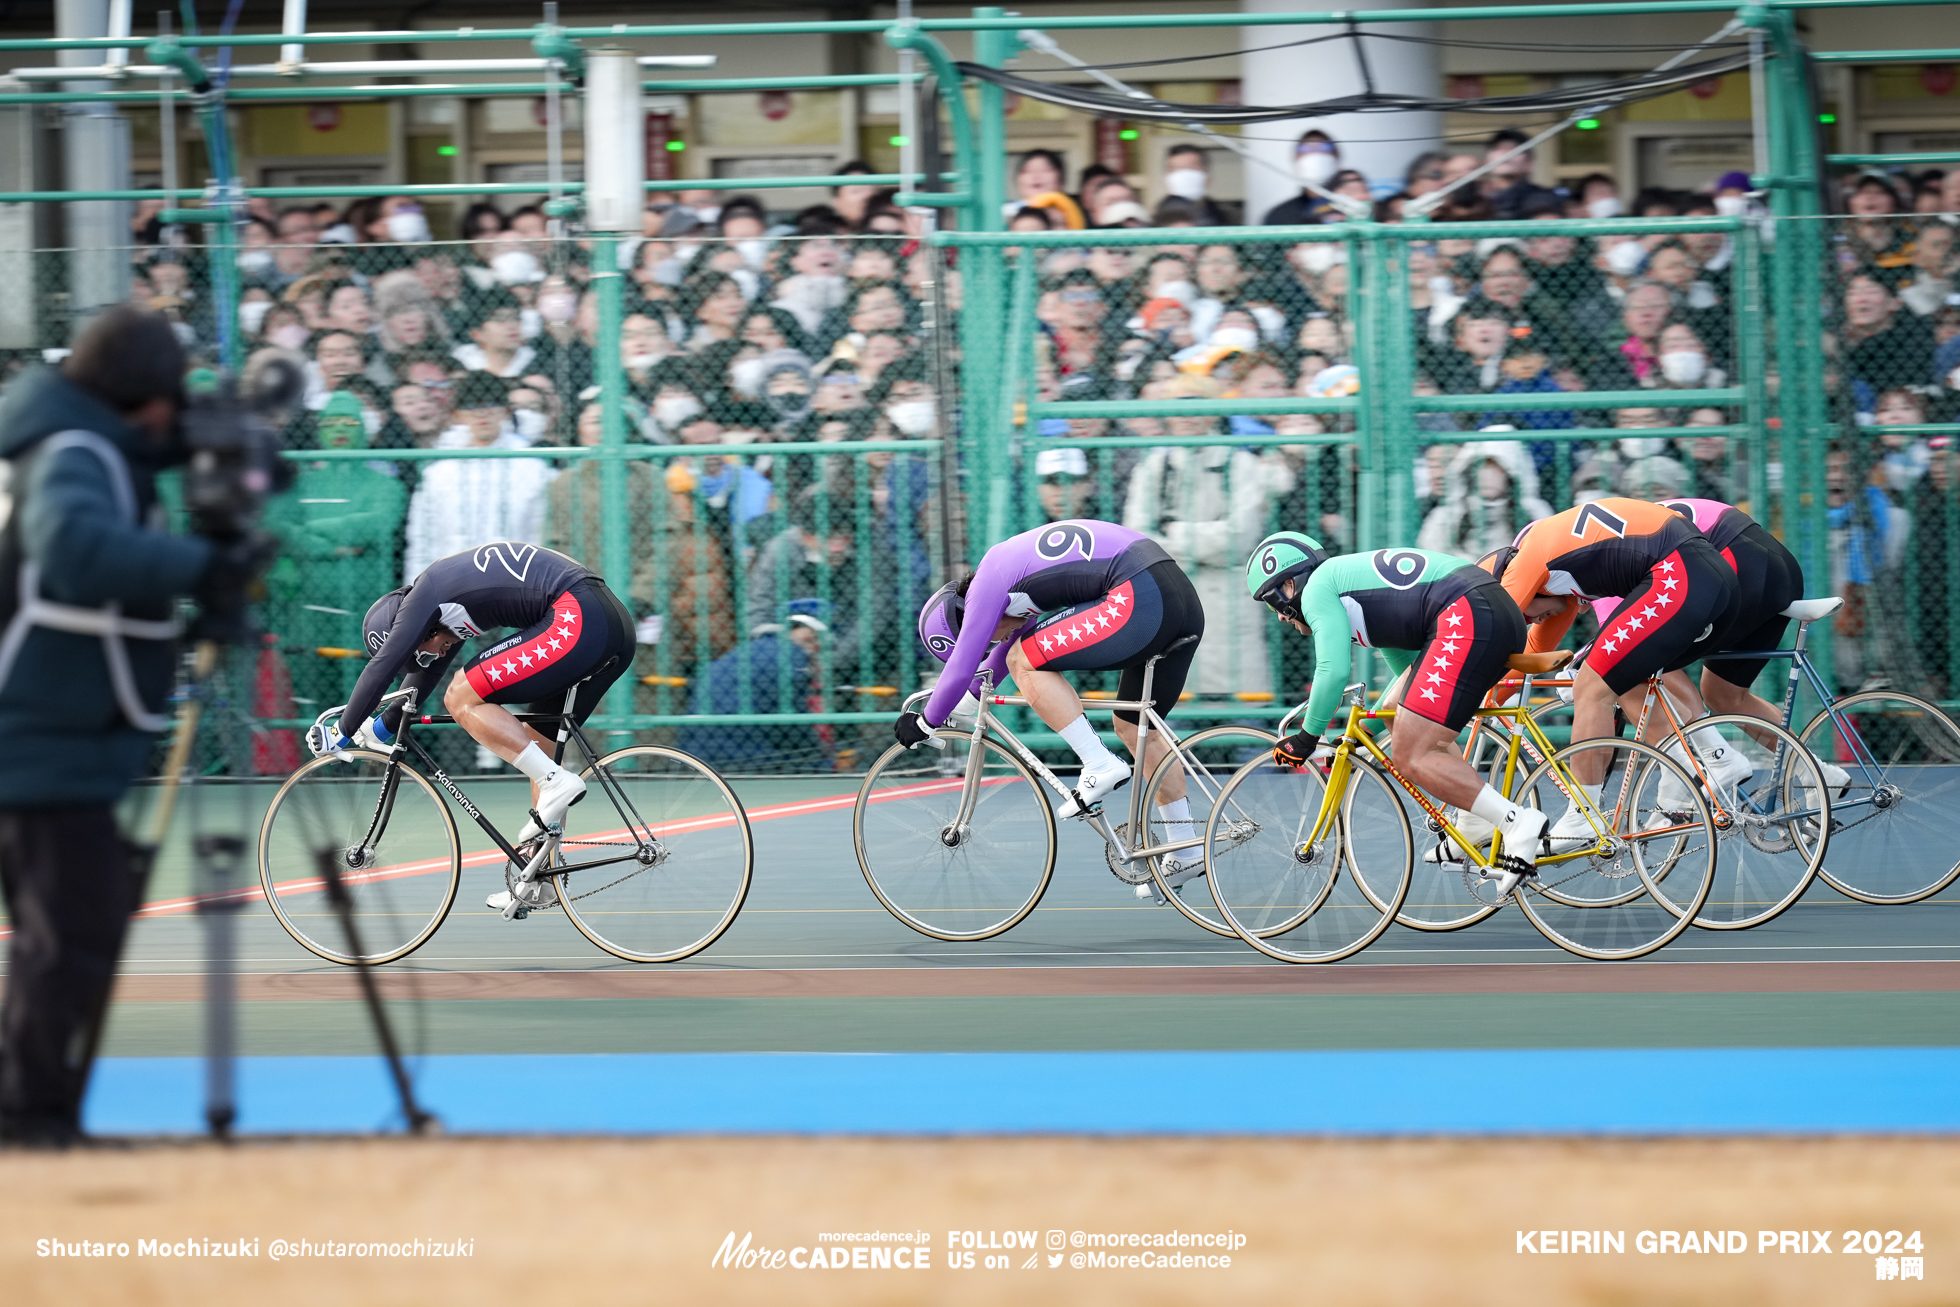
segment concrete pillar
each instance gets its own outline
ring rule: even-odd
[[[1248,136],[1283,139],[1247,141],[1256,158],[1268,160],[1289,175],[1285,177],[1249,159],[1246,168],[1246,221],[1256,225],[1271,207],[1299,193],[1299,185],[1290,181],[1294,139],[1310,127],[1318,127],[1340,143],[1342,167],[1361,170],[1373,182],[1400,182],[1408,162],[1441,132],[1441,114],[1425,113],[1353,114],[1316,119],[1261,123],[1245,129]],[[1317,45],[1260,51],[1256,48],[1340,33],[1344,28],[1327,24],[1306,26],[1260,26],[1241,29],[1242,100],[1247,104],[1276,105],[1323,100],[1357,93],[1365,89],[1352,41],[1336,40]],[[1437,48],[1403,41],[1364,41],[1366,55],[1377,91],[1440,96],[1443,89]],[[1299,0],[1240,0],[1244,13],[1286,13],[1308,10]],[[1349,0],[1340,7],[1346,12],[1419,6],[1414,0]],[[1433,36],[1433,25],[1398,23],[1360,29],[1412,36]],[[1366,144],[1382,138],[1398,138],[1394,143]]]
[[[133,238],[129,227],[134,205],[126,201],[71,202],[65,206],[66,244],[71,249],[69,278],[70,308],[76,318],[126,299],[129,291],[128,250]],[[97,191],[130,189],[130,125],[108,104],[71,103],[63,106],[63,186],[69,190]],[[109,36],[109,0],[57,0],[57,37],[67,39]],[[60,50],[60,65],[100,65],[106,60],[106,50]],[[106,80],[63,82],[64,91],[111,90]]]

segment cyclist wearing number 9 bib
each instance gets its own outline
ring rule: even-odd
[[[1152,707],[1167,718],[1178,701],[1197,646],[1196,639],[1166,654],[1171,645],[1204,632],[1204,614],[1193,584],[1160,545],[1139,531],[1104,521],[1077,519],[1054,522],[1017,535],[991,548],[971,575],[942,587],[925,604],[919,617],[919,640],[947,667],[922,712],[902,714],[894,729],[900,744],[916,748],[953,714],[965,694],[979,692],[978,674],[984,662],[996,687],[1009,677],[1040,719],[1060,734],[1082,761],[1081,775],[1059,814],[1066,818],[1089,811],[1131,777],[1131,767],[1104,747],[1063,671],[1122,669],[1117,698],[1140,701],[1144,663],[1163,654],[1152,677]],[[1169,840],[1196,838],[1181,770],[1174,769],[1156,795]],[[1186,879],[1202,871],[1202,851],[1196,849],[1170,857],[1167,870]],[[1135,755],[1138,713],[1115,709],[1115,730]],[[1167,750],[1153,737],[1142,764],[1155,769]]]
[[[1507,549],[1497,550],[1480,563],[1500,579],[1531,625],[1530,651],[1555,650],[1583,605],[1611,598],[1623,599],[1606,619],[1574,675],[1573,743],[1611,735],[1616,699],[1630,721],[1639,720],[1646,682],[1656,673],[1675,671],[1715,651],[1740,610],[1737,575],[1692,520],[1655,503],[1609,496],[1529,524]],[[1574,759],[1572,773],[1596,805],[1604,777],[1605,751],[1593,750]],[[1549,832],[1552,840],[1590,840],[1595,835],[1586,813],[1571,803]],[[1700,696],[1682,679],[1677,707],[1691,718],[1705,713]],[[1653,737],[1666,727],[1661,722],[1649,728]]]
[[[1495,580],[1466,559],[1419,549],[1388,549],[1329,558],[1311,536],[1281,531],[1260,542],[1247,561],[1246,582],[1252,598],[1271,607],[1282,622],[1314,638],[1315,670],[1300,730],[1275,744],[1274,763],[1297,768],[1312,759],[1335,716],[1351,669],[1351,644],[1378,649],[1397,676],[1379,705],[1399,704],[1392,735],[1392,756],[1399,772],[1421,789],[1471,815],[1451,820],[1461,834],[1481,845],[1500,829],[1505,838],[1498,885],[1501,897],[1530,873],[1545,815],[1510,802],[1482,780],[1457,751],[1456,739],[1492,687],[1507,674],[1509,658],[1526,647],[1526,625],[1516,605]],[[1429,859],[1457,856],[1439,846]]]

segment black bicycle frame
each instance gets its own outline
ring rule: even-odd
[[[410,725],[455,724],[452,716],[415,714],[411,698],[403,717],[372,820],[363,847],[374,846],[387,823],[399,783],[399,771],[405,764],[401,750],[411,751],[424,770],[480,828],[512,862],[521,866],[525,861],[462,789],[411,734]],[[543,878],[637,859],[639,848],[656,841],[650,829],[607,769],[597,766],[598,758],[572,714],[512,714],[522,725],[557,727],[554,761],[562,762],[566,742],[575,742],[593,764],[593,773],[635,838],[635,853],[554,868],[541,868],[536,874]]]

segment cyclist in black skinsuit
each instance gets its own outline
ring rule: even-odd
[[[378,718],[371,715],[396,678],[426,694],[447,674],[464,640],[500,628],[520,627],[518,633],[489,646],[449,681],[442,705],[473,738],[532,779],[532,807],[549,826],[584,795],[585,782],[554,760],[555,742],[522,724],[500,705],[529,704],[534,712],[560,712],[566,692],[579,685],[572,712],[582,723],[632,662],[636,629],[629,611],[596,574],[563,554],[524,543],[498,542],[436,560],[409,584],[376,600],[364,618],[364,635],[370,658],[339,718],[321,743],[328,752],[358,744],[387,751],[402,720],[399,704]],[[543,832],[528,821],[516,843],[523,844]]]

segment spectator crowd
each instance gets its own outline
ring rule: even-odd
[[[837,695],[882,684],[910,692],[932,669],[911,634],[950,507],[938,452],[850,448],[959,434],[959,407],[941,388],[958,370],[958,260],[923,246],[917,222],[874,185],[843,185],[827,203],[785,215],[748,196],[686,190],[649,208],[642,236],[617,246],[626,300],[618,330],[627,442],[675,448],[626,463],[632,609],[641,617],[643,711],[785,712],[862,706]],[[540,209],[471,205],[455,241],[437,241],[414,199],[278,208],[255,200],[236,257],[243,290],[235,324],[250,359],[291,355],[309,378],[304,406],[284,423],[289,447],[372,453],[307,463],[280,525],[289,547],[274,581],[267,625],[293,650],[350,644],[366,601],[441,556],[497,538],[537,542],[601,564],[606,540],[602,465],[577,454],[603,436],[594,365],[600,326],[591,241],[555,230]],[[1624,194],[1605,173],[1542,187],[1519,134],[1417,155],[1394,194],[1343,165],[1338,141],[1309,130],[1295,148],[1300,193],[1260,216],[1267,225],[1400,220],[1423,197],[1434,232],[1404,243],[1410,314],[1401,324],[1418,396],[1643,392],[1627,407],[1420,413],[1415,466],[1391,471],[1424,546],[1477,557],[1534,517],[1598,495],[1703,496],[1743,504],[1781,531],[1782,461],[1770,441],[1770,504],[1754,506],[1739,405],[1704,398],[1736,383],[1743,332],[1774,330],[1738,315],[1737,243],[1726,233],[1641,234],[1653,217],[1747,214],[1757,202],[1743,174],[1725,174],[1703,191]],[[1081,243],[1011,252],[1038,261],[1031,395],[1044,400],[1336,399],[1362,392],[1347,244],[1209,241],[1205,229],[1253,217],[1212,196],[1207,150],[1184,144],[1166,154],[1154,208],[1124,175],[1092,165],[1070,183],[1059,155],[1035,149],[1014,160],[1006,225],[1013,231],[1080,231]],[[1901,568],[1909,551],[1960,546],[1954,442],[1913,428],[1960,419],[1960,171],[1914,179],[1868,171],[1843,180],[1845,214],[1827,225],[1826,383],[1838,435],[1826,455],[1834,586],[1854,596],[1841,622],[1840,675],[1853,685],[1913,666],[1941,691],[1960,651],[1946,647],[1948,568]],[[1310,530],[1335,550],[1355,544],[1359,459],[1343,413],[1035,420],[1015,461],[1014,524],[1071,516],[1105,517],[1153,533],[1197,579],[1209,626],[1191,687],[1201,695],[1298,690],[1302,642],[1273,641],[1236,579],[1244,555],[1275,523]],[[138,213],[134,298],[169,315],[188,344],[214,359],[217,339],[206,254]],[[1621,218],[1614,234],[1454,238],[1454,222]],[[759,728],[730,728],[690,743],[727,763],[794,753]],[[1099,229],[1161,230],[1149,246],[1097,244]],[[513,457],[389,459],[390,451],[495,450]],[[348,669],[320,668],[314,694],[332,696]],[[848,744],[825,735],[809,746],[835,758]],[[1596,428],[1578,442],[1533,435]]]

